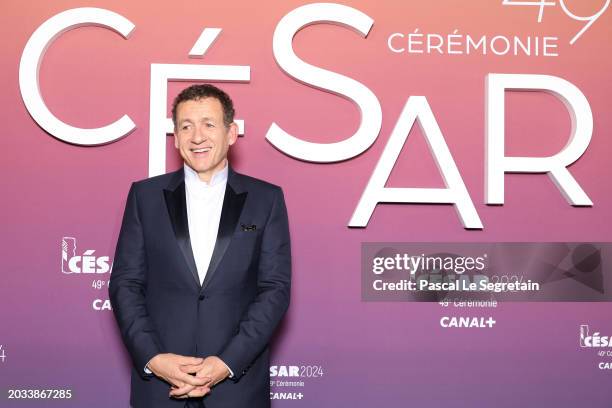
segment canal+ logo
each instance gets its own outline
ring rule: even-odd
[[[72,237],[62,237],[61,246],[61,271],[65,274],[100,274],[109,273],[111,270],[111,265],[109,256],[101,256],[97,257],[95,254],[95,250],[89,249],[85,250],[81,255],[77,255],[77,249],[76,238]]]

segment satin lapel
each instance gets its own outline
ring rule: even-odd
[[[200,287],[200,282],[191,245],[189,234],[187,210],[186,203],[184,178],[174,183],[178,185],[172,190],[164,189],[165,200],[170,218],[174,231],[176,239],[189,269],[198,287]],[[183,178],[183,173],[181,170],[180,177]]]
[[[207,273],[202,286],[202,289],[206,288],[216,271],[218,266],[228,247],[237,224],[244,205],[247,194],[246,192],[238,193],[232,188],[232,184],[238,186],[234,180],[237,175],[230,169],[230,173],[228,179],[228,183],[226,187],[217,238]]]

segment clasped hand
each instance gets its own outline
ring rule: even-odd
[[[148,364],[149,369],[158,377],[169,383],[171,385],[169,397],[175,398],[202,397],[210,392],[211,388],[229,376],[229,371],[227,367],[219,357],[215,356],[210,356],[205,358],[201,358],[185,356],[169,353],[157,354]]]

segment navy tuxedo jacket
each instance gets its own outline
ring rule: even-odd
[[[210,394],[200,399],[207,408],[226,407],[270,407],[269,364],[269,339],[289,306],[291,271],[290,242],[286,209],[282,191],[278,186],[228,170],[228,177],[216,243],[204,283],[200,285],[190,241],[185,194],[184,171],[182,167],[178,171],[136,182],[130,188],[117,245],[109,287],[110,300],[124,342],[134,364],[131,376],[131,404],[135,407],[185,407],[185,400],[168,399],[169,384],[143,371],[147,362],[159,352],[202,357],[217,355],[230,367],[235,375],[214,387]]]

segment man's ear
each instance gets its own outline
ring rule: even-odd
[[[229,145],[233,145],[237,140],[238,136],[238,127],[236,123],[232,122],[230,125],[228,130],[229,134]]]
[[[175,128],[174,133],[174,144],[176,149],[180,148],[179,147],[177,134],[177,130]]]

